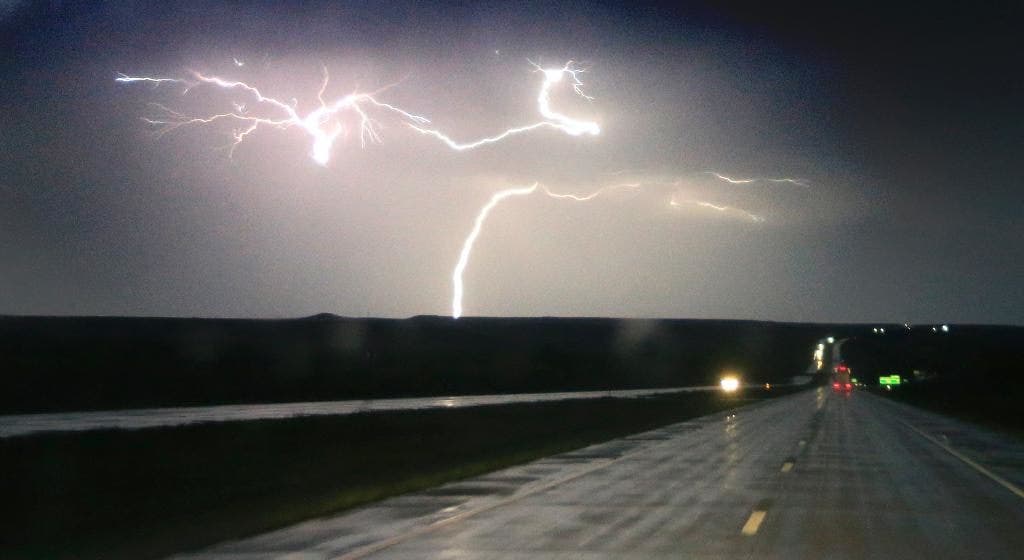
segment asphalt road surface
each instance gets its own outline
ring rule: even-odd
[[[720,558],[838,559],[851,558],[980,558],[1024,558],[1024,446],[1019,441],[863,392],[833,394],[822,388],[674,425],[429,490],[390,499],[334,517],[324,518],[180,557],[228,560],[395,558],[405,559]]]

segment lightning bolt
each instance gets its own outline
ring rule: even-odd
[[[774,183],[787,183],[806,188],[809,188],[809,184],[799,179],[787,178],[755,178],[737,179],[729,177],[713,171],[705,171],[704,174],[711,175],[720,180],[726,182],[733,184],[749,184],[761,182]]]
[[[129,76],[119,72],[115,81],[124,83],[145,82],[156,84],[165,83],[186,83],[184,80],[171,78],[138,77]]]
[[[585,71],[570,61],[560,68],[543,68],[534,62],[529,61],[535,68],[534,72],[540,72],[544,77],[537,99],[538,111],[544,120],[531,124],[508,129],[496,135],[469,142],[458,142],[442,132],[407,123],[413,130],[440,140],[453,150],[462,151],[474,149],[484,145],[498,142],[514,135],[542,128],[550,128],[558,130],[572,136],[597,135],[601,132],[598,123],[574,119],[552,109],[550,97],[552,87],[567,80],[576,94],[588,100],[593,98],[584,93],[579,75]]]
[[[692,205],[713,210],[722,213],[731,214],[742,217],[756,223],[761,223],[765,221],[763,217],[752,213],[743,209],[731,206],[719,205],[704,201],[689,199],[677,200],[674,196],[670,201],[670,205],[677,208],[685,205]]]
[[[459,319],[463,313],[463,297],[464,289],[463,274],[467,266],[474,246],[488,217],[494,208],[509,198],[524,196],[539,192],[553,199],[571,200],[577,202],[589,201],[612,190],[621,189],[636,189],[642,186],[638,183],[626,183],[607,186],[585,195],[555,192],[536,182],[527,187],[513,187],[496,192],[480,210],[474,220],[473,227],[463,243],[458,260],[453,270],[452,277],[453,292],[452,297],[452,318]]]
[[[585,71],[570,61],[559,68],[544,68],[529,60],[535,71],[543,77],[536,100],[540,121],[506,130],[496,135],[469,142],[459,142],[438,130],[425,127],[431,120],[380,100],[378,96],[395,84],[370,92],[357,91],[329,100],[325,98],[330,78],[326,67],[322,69],[322,80],[316,93],[317,107],[305,113],[299,112],[297,100],[288,102],[266,95],[258,88],[247,83],[189,70],[185,78],[117,74],[115,81],[128,84],[141,83],[157,88],[169,84],[183,86],[182,96],[199,87],[214,88],[230,93],[231,110],[207,115],[194,115],[151,102],[154,114],[142,120],[158,128],[157,133],[162,134],[187,126],[232,123],[230,153],[261,127],[279,130],[298,129],[311,139],[310,157],[320,165],[328,165],[336,140],[351,128],[358,130],[361,146],[381,142],[380,125],[370,114],[378,112],[389,114],[419,133],[439,140],[455,151],[464,151],[499,142],[511,136],[544,128],[556,130],[571,136],[598,135],[601,129],[597,123],[573,118],[551,108],[551,92],[559,84],[568,84],[576,95],[588,100],[593,99],[584,92],[580,74]],[[464,274],[476,242],[493,210],[506,200],[540,193],[552,199],[587,202],[615,189],[639,189],[655,185],[680,187],[683,179],[671,181],[648,181],[616,184],[583,194],[556,192],[536,182],[529,186],[508,188],[494,193],[476,215],[471,231],[464,240],[452,276],[452,317],[459,318],[463,313]],[[677,199],[673,196],[668,203],[674,208],[690,205],[762,223],[764,218],[743,209],[694,199]],[[786,183],[808,188],[806,181],[789,178],[732,178],[713,171],[703,172],[729,184]],[[625,175],[629,170],[620,170],[611,175]],[[232,59],[236,66],[243,66],[243,61]]]
[[[539,186],[538,182],[528,187],[511,188],[496,192],[477,214],[471,231],[464,241],[458,260],[452,275],[453,283],[452,318],[459,319],[463,313],[462,299],[464,290],[463,273],[467,265],[474,245],[490,212],[504,200],[512,197],[529,195],[536,191]]]
[[[298,128],[312,138],[311,157],[317,164],[326,165],[329,161],[335,140],[347,130],[340,116],[349,112],[355,117],[362,147],[370,143],[380,143],[379,123],[372,118],[368,112],[371,108],[391,113],[410,123],[425,124],[430,120],[379,100],[376,96],[391,86],[370,93],[354,92],[328,102],[323,98],[330,79],[327,69],[322,68],[323,76],[317,97],[320,106],[302,115],[296,107],[297,102],[288,103],[266,95],[259,89],[244,82],[206,75],[197,71],[189,71],[190,78],[171,78],[118,74],[114,81],[125,83],[152,83],[155,87],[169,82],[184,86],[183,95],[200,86],[206,86],[240,92],[263,112],[256,114],[246,104],[232,101],[233,110],[204,116],[188,115],[158,103],[149,104],[155,111],[155,115],[142,119],[147,123],[159,127],[158,134],[162,134],[184,126],[210,124],[224,121],[236,123],[232,133],[233,141],[229,147],[229,154],[251,134],[263,126],[280,130]]]
[[[679,186],[681,180],[669,181],[668,180],[621,183],[608,186],[583,194],[556,192],[539,183],[524,187],[513,187],[496,192],[478,212],[473,223],[473,227],[463,242],[459,257],[452,273],[452,317],[458,319],[463,315],[464,273],[469,261],[475,244],[491,212],[503,202],[511,198],[527,196],[536,193],[541,193],[550,198],[578,202],[590,201],[613,190],[622,189],[641,189],[648,187]],[[702,208],[748,220],[754,223],[762,223],[766,221],[764,217],[734,206],[719,205],[702,200],[678,198],[672,195],[668,204],[675,209],[685,206],[692,206]],[[756,179],[744,180],[752,182]]]
[[[601,130],[597,123],[572,118],[552,109],[550,96],[553,88],[563,82],[570,84],[574,93],[588,100],[593,98],[584,93],[579,75],[585,71],[570,61],[560,68],[546,68],[529,61],[544,78],[537,99],[537,109],[544,120],[532,124],[508,129],[497,135],[461,144],[438,130],[423,127],[431,120],[378,100],[376,96],[391,86],[369,93],[354,92],[329,102],[323,97],[329,82],[328,70],[323,67],[323,79],[317,94],[319,107],[305,114],[300,114],[294,100],[290,103],[265,95],[256,87],[244,82],[208,75],[192,70],[187,78],[136,76],[118,73],[115,81],[122,83],[148,83],[156,87],[166,83],[184,86],[183,95],[202,85],[240,92],[265,111],[257,113],[247,109],[247,104],[232,100],[234,110],[210,115],[190,115],[158,103],[150,103],[155,114],[142,120],[158,128],[157,133],[161,135],[184,126],[212,124],[218,122],[232,122],[236,124],[231,133],[233,141],[229,146],[229,155],[251,134],[264,127],[281,130],[297,127],[312,138],[311,158],[322,166],[329,162],[334,142],[346,130],[341,118],[342,113],[352,113],[357,119],[361,147],[369,143],[380,143],[379,123],[368,114],[367,109],[374,108],[395,114],[413,130],[440,140],[454,150],[463,151],[500,141],[510,136],[543,128],[551,128],[572,136],[597,135]],[[237,59],[232,59],[237,67],[245,64]]]

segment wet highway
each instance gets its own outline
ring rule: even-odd
[[[177,557],[226,560],[394,558],[600,559],[611,558],[831,558],[1020,558],[1024,545],[1024,446],[1020,441],[860,391],[848,396],[813,388],[797,394],[631,436],[421,492],[404,495],[341,514]]]

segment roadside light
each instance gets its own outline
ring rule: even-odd
[[[835,341],[834,337],[830,336],[826,339],[829,344],[835,343],[833,342]]]
[[[729,375],[731,376],[726,376],[721,379],[720,384],[722,390],[727,393],[731,393],[737,391],[739,387],[739,379],[735,376]]]
[[[770,390],[771,388],[771,384],[766,382],[764,386],[766,390]]]

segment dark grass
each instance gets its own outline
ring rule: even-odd
[[[264,531],[404,492],[416,490],[750,402],[764,394],[728,398],[714,394],[687,394],[635,399],[604,399],[437,410],[212,424],[162,429],[53,434],[0,440],[2,508],[0,558],[154,558]]]

